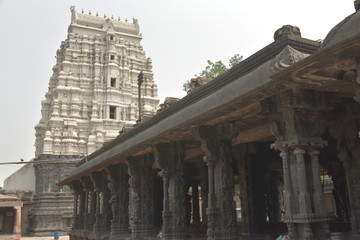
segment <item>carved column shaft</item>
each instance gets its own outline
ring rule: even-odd
[[[132,238],[137,239],[142,237],[147,236],[152,233],[154,225],[153,188],[153,176],[152,167],[153,159],[151,155],[145,155],[143,156],[134,158],[132,157],[128,158],[127,160],[129,179],[129,223],[132,235]]]
[[[200,127],[195,131],[196,136],[201,142],[201,150],[205,153],[204,160],[207,164],[208,168],[208,206],[207,210],[208,230],[208,240],[217,239],[232,239],[236,234],[236,216],[235,203],[233,199],[234,195],[234,187],[232,167],[231,165],[232,159],[232,148],[231,141],[233,130],[229,124],[225,124],[212,127]]]
[[[73,218],[72,229],[74,230],[78,229],[79,225],[78,221],[79,217],[78,211],[79,213],[79,197],[81,193],[82,188],[80,183],[78,182],[80,181],[75,181],[70,184],[69,185],[73,192],[74,196],[74,201],[73,214]]]
[[[290,171],[289,160],[289,154],[284,150],[282,150],[280,155],[282,159],[283,166],[284,184],[284,190],[285,188],[284,197],[285,213],[287,214],[291,213],[291,209],[292,203],[293,193],[292,188]]]
[[[172,229],[171,224],[172,226],[171,221],[172,214],[170,210],[169,199],[169,173],[164,170],[160,172],[160,175],[163,179],[163,208],[162,217],[163,221],[162,230],[162,239],[164,240],[171,239]]]
[[[325,215],[325,212],[324,203],[322,190],[320,173],[319,158],[318,160],[319,151],[315,150],[309,152],[309,154],[311,158],[312,173],[314,188],[314,204],[315,212],[320,214]]]
[[[310,201],[308,193],[307,176],[307,174],[305,166],[305,161],[304,156],[305,152],[303,149],[297,148],[294,151],[295,157],[296,155],[297,166],[298,180],[300,193],[299,191],[299,198],[300,214],[306,214],[311,213]]]
[[[96,204],[95,206],[96,199],[94,195],[95,194],[94,190],[94,186],[89,176],[85,176],[81,178],[82,183],[84,187],[85,193],[85,213],[84,226],[86,230],[93,231],[93,226],[95,222],[95,210]]]
[[[93,172],[90,176],[94,186],[96,193],[96,211],[95,218],[94,231],[97,235],[105,231],[107,227],[106,224],[106,218],[107,214],[106,211],[106,207],[108,207],[108,202],[105,201],[108,197],[106,192],[107,190],[107,181],[106,176],[104,171],[99,171],[101,172]]]
[[[163,206],[163,233],[163,239],[181,239],[186,231],[185,226],[185,211],[184,207],[185,193],[184,186],[182,161],[183,159],[183,147],[181,142],[177,142],[175,143],[171,143],[159,144],[155,146],[155,159],[162,170],[160,173],[163,178],[163,189],[164,193]]]
[[[111,166],[106,168],[106,170],[109,182],[108,186],[110,190],[111,194],[109,202],[111,209],[111,239],[117,239],[121,235],[128,232],[128,184],[128,180],[127,169],[125,165],[117,165]]]
[[[84,227],[85,210],[85,193],[83,190],[80,194],[79,205],[79,210],[78,227],[79,229],[83,229]]]

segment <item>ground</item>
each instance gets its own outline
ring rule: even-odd
[[[21,240],[52,240],[55,238],[51,236],[47,236],[49,237],[21,237]],[[0,240],[11,240],[15,239],[14,236],[15,235],[0,235]],[[69,236],[60,236],[59,240],[68,240],[69,238]]]

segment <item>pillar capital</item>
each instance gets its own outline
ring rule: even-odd
[[[81,177],[80,181],[81,181],[83,186],[86,191],[90,191],[94,190],[94,185],[90,177],[91,176],[84,176],[82,177]]]
[[[313,149],[313,150],[308,151],[308,154],[311,156],[318,156],[320,152],[317,150]]]
[[[154,155],[156,163],[160,166],[161,169],[170,174],[172,174],[176,171],[177,167],[177,163],[179,162],[179,159],[183,159],[184,155],[184,147],[182,142],[172,142],[170,143],[163,143],[157,144],[154,148]]]
[[[299,147],[296,147],[294,151],[294,154],[297,155],[304,155],[305,154],[305,150]]]
[[[107,189],[107,185],[108,179],[107,181],[106,175],[104,171],[101,171],[97,172],[92,172],[90,176],[92,182],[94,187],[97,192],[102,192],[106,187]]]
[[[164,178],[170,178],[171,175],[168,171],[162,170],[157,174],[161,177]]]

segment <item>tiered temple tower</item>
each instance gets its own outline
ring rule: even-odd
[[[96,15],[77,13],[73,6],[71,9],[72,17],[67,39],[63,41],[56,55],[57,61],[53,69],[46,98],[42,103],[42,117],[36,128],[36,156],[43,154],[85,155],[97,150],[103,143],[116,137],[119,131],[125,126],[133,125],[138,118],[138,89],[137,76],[142,70],[145,77],[142,89],[143,114],[151,114],[155,112],[158,104],[157,93],[157,87],[153,79],[151,58],[146,58],[143,48],[140,44],[142,37],[139,31],[138,21],[134,18],[132,23],[124,22],[118,20],[100,17]]]
[[[143,119],[154,114],[158,107],[157,86],[153,79],[151,59],[146,57],[140,42],[142,38],[137,20],[133,18],[132,23],[118,19],[103,17],[90,13],[76,12],[75,7],[71,7],[71,23],[68,29],[67,39],[63,41],[56,55],[57,59],[45,98],[42,102],[42,117],[36,128],[36,161],[46,161],[40,164],[35,164],[36,183],[35,187],[34,206],[30,215],[30,231],[35,235],[46,235],[56,230],[64,230],[71,225],[71,219],[73,200],[69,188],[58,189],[56,183],[67,176],[76,164],[78,160],[100,148],[104,143],[116,137],[122,129],[133,126],[139,118]],[[143,82],[141,86],[141,117],[138,111],[138,74],[143,71]]]

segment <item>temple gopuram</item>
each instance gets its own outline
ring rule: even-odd
[[[190,92],[187,96],[165,107],[154,116],[138,123],[135,128],[123,132],[112,141],[83,159],[65,180],[59,181],[59,186],[70,186],[74,194],[73,226],[69,233],[71,240],[106,239],[206,239],[210,240],[231,239],[275,239],[282,234],[294,240],[360,239],[360,74],[360,2],[356,0],[355,12],[334,27],[322,42],[303,38],[298,27],[287,25],[277,30],[274,35],[274,41],[223,74]]]

